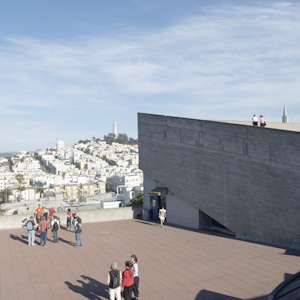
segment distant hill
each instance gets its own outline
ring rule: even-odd
[[[7,157],[14,156],[18,153],[16,152],[3,152],[5,153],[0,153],[0,157]]]

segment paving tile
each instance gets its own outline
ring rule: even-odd
[[[246,242],[230,238],[211,235],[201,232],[191,231],[170,226],[161,227],[156,223],[137,220],[127,220],[84,224],[83,239],[84,247],[74,247],[75,238],[74,233],[64,230],[59,231],[59,243],[55,244],[49,239],[46,247],[37,246],[29,247],[27,243],[26,230],[0,230],[0,265],[1,300],[51,299],[60,300],[89,299],[100,300],[109,299],[106,280],[111,262],[116,261],[120,269],[124,270],[124,263],[132,254],[136,254],[139,260],[140,286],[140,300],[194,300],[225,299],[229,297],[236,299],[252,299],[267,295],[290,274],[294,274],[299,271],[300,257],[295,255],[287,255],[290,251],[283,249]],[[38,236],[35,241],[40,241]]]

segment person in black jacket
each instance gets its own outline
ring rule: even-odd
[[[107,281],[109,288],[109,290],[110,300],[115,300],[115,296],[117,300],[121,300],[121,289],[122,279],[122,275],[121,271],[117,270],[117,264],[116,262],[112,262],[110,269],[111,269],[108,273],[108,277]]]

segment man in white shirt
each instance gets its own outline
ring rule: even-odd
[[[162,227],[165,221],[166,215],[166,208],[165,210],[164,205],[159,211],[159,215],[161,227]]]
[[[258,120],[256,115],[254,114],[252,118],[253,127],[254,126],[258,126]]]

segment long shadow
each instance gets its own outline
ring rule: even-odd
[[[22,238],[17,235],[10,234],[10,237],[11,239],[19,241],[27,245],[28,245],[28,238],[22,235]]]
[[[245,299],[229,296],[222,294],[217,293],[205,290],[203,290],[199,292],[195,299],[196,300],[245,300]],[[269,296],[259,296],[261,297],[250,298],[246,300],[267,300],[267,297]]]
[[[204,234],[216,236],[223,238],[241,241],[253,244],[255,244],[272,247],[275,248],[285,250],[285,252],[281,254],[286,255],[300,256],[300,249],[298,250],[290,248],[282,247],[278,246],[280,245],[275,245],[271,243],[265,242],[246,240],[248,239],[239,238],[230,233],[219,231],[215,229],[195,229],[184,226],[173,224],[172,224],[166,223],[168,224],[164,224],[164,226],[168,226],[184,230],[202,233]],[[150,220],[149,223],[157,224],[157,221],[153,220]]]
[[[159,224],[157,223],[152,222],[154,223],[151,222],[151,223],[143,221],[135,220],[135,222],[141,223],[147,225],[153,226],[157,226]]]
[[[286,255],[296,256],[300,256],[300,250],[286,249],[285,253],[282,253]]]
[[[88,276],[82,275],[81,276],[82,280],[78,280],[76,281],[80,284],[76,285],[75,285],[67,281],[65,283],[69,288],[70,289],[74,292],[82,295],[88,299],[95,300],[100,300],[109,299],[108,289],[107,285],[100,282]]]
[[[72,242],[59,237],[58,236],[58,240],[64,243],[68,244],[72,246],[75,246],[77,244],[74,242]]]

